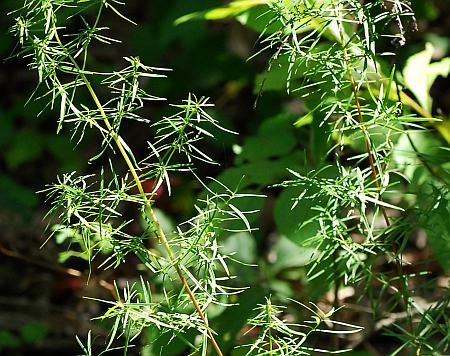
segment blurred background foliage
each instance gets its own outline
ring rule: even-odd
[[[216,132],[216,139],[208,141],[207,151],[222,165],[215,167],[199,167],[199,175],[216,177],[225,184],[250,192],[264,192],[268,197],[263,201],[250,200],[244,210],[262,209],[251,223],[259,228],[253,235],[241,233],[224,240],[224,250],[237,251],[237,258],[249,264],[259,263],[261,272],[235,265],[235,271],[244,283],[260,286],[240,295],[238,310],[222,316],[216,329],[223,338],[220,343],[229,349],[251,310],[263,297],[262,289],[279,296],[315,300],[327,292],[329,286],[324,279],[308,286],[302,269],[312,252],[294,243],[299,221],[309,219],[302,210],[296,221],[290,211],[294,190],[267,187],[289,177],[286,167],[302,172],[323,167],[328,147],[323,141],[324,129],[308,116],[308,104],[289,96],[286,91],[286,74],[280,63],[267,73],[268,53],[248,60],[260,47],[257,40],[262,27],[258,16],[259,8],[238,12],[235,19],[218,14],[212,21],[202,19],[209,9],[225,5],[220,1],[154,0],[156,1],[128,1],[122,12],[139,26],[120,21],[111,13],[105,15],[104,25],[111,28],[111,37],[121,39],[121,44],[94,48],[90,65],[98,69],[122,66],[124,55],[139,56],[145,64],[172,69],[167,79],[150,81],[148,91],[173,103],[180,102],[190,92],[209,97],[215,106],[211,113],[224,126],[240,134],[236,136]],[[109,289],[94,290],[97,283],[128,277],[136,278],[133,268],[98,273],[87,287],[83,275],[88,269],[84,262],[62,254],[68,249],[62,236],[59,247],[51,241],[43,251],[38,248],[44,242],[42,218],[46,203],[37,191],[54,180],[55,173],[75,171],[84,175],[96,170],[103,162],[85,163],[96,153],[91,150],[98,137],[90,134],[75,150],[70,131],[63,131],[56,137],[56,113],[43,108],[42,100],[28,100],[37,81],[35,73],[27,69],[25,59],[3,61],[0,74],[0,216],[0,353],[23,355],[38,349],[44,354],[74,354],[76,347],[73,333],[83,333],[92,326],[87,320],[98,312],[92,302],[80,301],[82,295],[102,295]],[[396,63],[401,73],[410,57],[426,49],[426,43],[432,43],[431,63],[449,56],[450,10],[449,2],[412,0],[419,31],[409,33],[406,46],[400,48]],[[423,167],[415,167],[409,174],[423,207],[431,216],[422,215],[423,222],[437,237],[429,240],[442,265],[434,269],[438,274],[449,269],[449,192],[442,187],[442,202],[437,206],[427,200],[429,187],[422,183],[430,179]],[[194,201],[202,188],[184,177],[174,177],[174,196],[169,199],[162,193],[156,205],[168,224],[191,215]],[[444,130],[418,135],[413,139],[421,152],[442,168],[448,161],[448,152],[435,149],[449,144]],[[19,6],[17,0],[3,0],[0,4],[0,57],[7,60],[17,46],[8,30],[14,19],[6,14]],[[448,80],[437,75],[427,89],[433,100],[432,113],[448,120],[450,112],[450,88]],[[136,152],[145,149],[147,132],[131,122],[124,135],[127,141],[134,143]],[[149,117],[162,117],[166,106],[157,103],[146,109]],[[176,20],[193,13],[198,14],[175,25]],[[397,157],[400,162],[408,163],[409,157]],[[227,325],[227,333],[220,333],[222,325]],[[405,139],[399,143],[407,147],[411,144]],[[66,262],[63,268],[58,266],[58,259]],[[62,337],[55,342],[55,334]]]

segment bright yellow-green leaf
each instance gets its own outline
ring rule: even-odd
[[[241,0],[237,1],[232,1],[226,6],[203,11],[196,12],[185,15],[175,20],[175,26],[189,21],[196,20],[204,19],[209,20],[218,20],[238,15],[243,12],[253,7],[266,4],[270,1],[267,0]]]
[[[296,121],[294,124],[294,126],[298,128],[311,124],[313,121],[313,112],[310,112],[305,115],[296,120]]]
[[[431,43],[427,43],[424,51],[422,51],[410,57],[407,62],[403,72],[405,83],[408,88],[415,96],[420,104],[426,111],[431,112],[432,106],[432,97],[428,94],[433,83],[439,75],[447,77],[450,71],[450,58],[445,58],[438,62],[431,63],[434,48]]]

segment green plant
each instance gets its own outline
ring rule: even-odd
[[[402,255],[415,228],[428,228],[430,242],[448,254],[448,245],[432,237],[435,226],[415,221],[416,214],[426,213],[433,217],[447,216],[447,167],[416,146],[414,134],[422,138],[431,133],[424,129],[434,125],[446,140],[446,125],[430,115],[431,103],[427,96],[430,86],[411,88],[407,66],[403,69],[404,79],[382,59],[390,53],[378,53],[378,43],[390,24],[395,24],[394,43],[404,45],[408,23],[415,23],[409,6],[396,0],[391,7],[383,1],[363,3],[355,0],[319,1],[235,1],[224,7],[189,15],[178,20],[177,25],[196,18],[217,19],[231,16],[259,31],[262,50],[254,55],[270,53],[267,73],[260,75],[254,91],[262,98],[267,91],[286,87],[289,94],[306,105],[301,116],[288,111],[266,119],[255,136],[236,147],[236,166],[207,181],[197,176],[196,165],[216,163],[202,148],[201,142],[219,132],[229,132],[210,113],[209,99],[191,94],[180,104],[168,106],[171,113],[159,119],[148,119],[143,104],[164,100],[144,89],[144,82],[165,77],[167,69],[145,66],[138,57],[123,57],[126,67],[105,72],[91,68],[89,48],[114,42],[100,25],[103,12],[108,9],[127,21],[115,0],[29,0],[15,13],[16,23],[13,30],[23,48],[18,55],[31,58],[31,67],[36,70],[49,107],[59,107],[58,132],[71,124],[73,140],[78,144],[89,129],[97,129],[100,145],[90,162],[100,166],[98,175],[64,174],[44,191],[52,205],[49,215],[52,234],[61,242],[69,240],[73,247],[62,258],[77,256],[91,262],[102,254],[104,267],[117,267],[135,255],[147,270],[140,279],[120,289],[115,285],[116,301],[101,301],[111,306],[100,320],[113,320],[105,352],[117,349],[117,338],[124,337],[123,354],[127,353],[139,337],[148,343],[147,354],[190,351],[206,354],[212,349],[218,354],[299,354],[345,352],[338,336],[359,332],[362,328],[329,319],[340,310],[339,292],[345,285],[365,289],[374,318],[383,323],[385,332],[400,339],[394,354],[406,350],[419,354],[445,352],[448,347],[448,320],[443,312],[448,306],[448,295],[440,292],[433,303],[424,306],[417,297],[422,291],[414,286],[425,271],[410,273]],[[195,204],[196,215],[181,224],[166,228],[162,212],[155,207],[158,189],[164,184],[171,195],[170,177],[175,174],[190,174],[204,190]],[[261,196],[259,190],[269,185],[280,192],[273,209],[279,235],[274,247],[279,259],[274,263],[255,257],[253,224]],[[334,297],[328,311],[304,306],[299,313],[298,302],[282,297],[297,297],[288,283],[301,278],[309,287],[312,300],[332,289]],[[122,134],[131,120],[147,126],[149,137],[147,154],[143,158],[135,156],[133,146]],[[138,218],[123,218],[126,204],[137,208],[143,228],[138,234],[129,231]],[[313,341],[323,333],[337,336],[321,348]],[[297,146],[298,130],[306,130],[307,144],[300,151]],[[77,339],[85,355],[93,354],[91,333],[86,344]],[[445,73],[446,60],[434,66],[430,73]],[[255,262],[259,263],[261,278],[248,271]],[[401,83],[408,85],[418,102],[409,96]],[[446,147],[435,148],[442,157],[447,157]],[[416,198],[431,189],[430,200]],[[421,161],[422,177],[418,177],[416,160]],[[278,296],[261,301],[267,291]],[[275,306],[273,300],[287,302],[285,307]],[[409,107],[424,117],[410,116]],[[449,231],[444,224],[434,234]],[[295,269],[294,277],[288,275],[289,269]],[[424,183],[424,174],[432,183]],[[252,286],[245,291],[245,281]]]
[[[153,124],[156,129],[155,141],[149,144],[149,156],[138,162],[129,147],[118,133],[123,119],[149,122],[137,113],[145,101],[162,100],[143,91],[139,86],[141,78],[161,77],[163,69],[147,67],[134,57],[124,57],[129,66],[121,70],[108,73],[100,73],[87,71],[87,50],[91,41],[96,40],[108,43],[111,39],[99,34],[103,30],[98,25],[103,9],[108,8],[123,17],[112,2],[83,2],[73,7],[66,1],[57,2],[47,1],[42,2],[28,1],[23,8],[23,15],[16,18],[16,24],[13,29],[24,48],[22,54],[31,53],[33,57],[32,67],[38,70],[40,83],[49,87],[49,91],[44,95],[52,97],[48,105],[53,106],[58,97],[60,101],[59,132],[65,123],[74,123],[73,137],[80,141],[88,127],[98,129],[102,137],[101,152],[90,160],[97,160],[108,149],[117,150],[125,161],[132,179],[117,177],[111,163],[111,181],[107,181],[102,170],[97,189],[93,187],[92,176],[65,175],[55,184],[46,190],[54,205],[48,214],[58,218],[60,224],[53,232],[72,230],[77,239],[81,238],[89,261],[99,251],[104,250],[106,244],[114,248],[110,259],[115,259],[115,265],[124,261],[127,254],[133,251],[151,271],[170,277],[174,270],[181,281],[183,292],[166,298],[168,309],[177,309],[186,305],[186,298],[190,300],[194,308],[194,314],[168,314],[168,320],[155,312],[153,318],[163,318],[162,325],[166,325],[180,333],[187,327],[197,327],[204,336],[209,338],[217,353],[221,353],[208,324],[204,311],[210,303],[220,303],[220,297],[225,291],[216,281],[215,275],[220,267],[223,271],[222,279],[227,279],[225,257],[218,253],[214,240],[218,222],[242,219],[246,222],[244,213],[240,212],[231,202],[241,196],[230,191],[225,194],[214,194],[206,199],[197,216],[185,224],[190,228],[185,231],[180,228],[174,238],[168,240],[152,207],[152,198],[159,186],[165,181],[170,192],[169,171],[192,171],[191,162],[195,159],[215,163],[196,147],[197,141],[210,134],[204,126],[220,126],[204,109],[209,105],[206,98],[197,99],[191,95],[182,105],[175,105],[180,111]],[[58,16],[72,17],[84,12],[95,4],[99,8],[92,27],[81,17],[86,28],[67,42],[62,41],[64,29],[58,27]],[[123,202],[137,204],[148,226],[140,237],[131,236],[124,231],[130,221],[124,221],[114,224],[121,214],[116,208]],[[101,77],[101,84],[108,88],[113,97],[103,105],[92,84],[92,76]],[[145,244],[146,239],[153,235],[157,237],[165,253],[165,258],[148,250]],[[87,91],[94,105],[94,110],[78,100],[78,92],[83,89]],[[142,183],[150,179],[154,181],[153,190],[145,193]],[[132,327],[122,326],[127,340],[132,336]],[[190,267],[198,270],[197,277],[189,271]],[[138,194],[130,194],[132,187],[137,187]],[[83,54],[81,63],[77,63],[77,57]],[[180,325],[175,324],[178,316],[182,321]],[[186,164],[177,156],[186,157]],[[180,249],[177,256],[174,249]]]
[[[160,185],[165,183],[170,194],[169,172],[193,172],[195,160],[211,163],[215,162],[197,146],[204,136],[211,136],[209,128],[224,129],[207,113],[208,99],[191,96],[181,104],[172,106],[179,111],[152,123],[138,112],[146,101],[163,100],[148,93],[139,86],[142,79],[163,77],[164,69],[145,66],[137,57],[124,57],[127,67],[107,73],[88,70],[88,48],[92,41],[109,42],[114,41],[103,35],[99,22],[103,9],[109,9],[127,20],[112,1],[82,1],[75,6],[66,1],[27,1],[17,16],[13,30],[24,49],[19,54],[32,57],[31,67],[37,70],[40,84],[47,87],[48,106],[54,107],[59,100],[58,132],[67,124],[73,124],[73,138],[80,143],[88,127],[97,129],[101,138],[100,152],[91,161],[99,160],[108,151],[121,154],[129,173],[122,177],[117,175],[111,158],[109,174],[102,169],[97,180],[91,175],[65,174],[45,191],[53,206],[47,215],[59,224],[53,227],[53,233],[64,238],[68,235],[83,248],[82,256],[91,261],[100,251],[111,255],[103,262],[107,266],[115,266],[126,261],[128,253],[134,253],[150,271],[164,280],[162,301],[153,301],[148,284],[142,281],[139,293],[134,286],[126,287],[122,296],[116,288],[118,299],[102,318],[115,318],[107,351],[118,334],[125,336],[125,354],[130,343],[143,329],[152,325],[185,339],[182,335],[189,329],[197,330],[202,339],[196,346],[185,340],[192,347],[206,353],[210,342],[218,355],[222,353],[206,316],[207,308],[213,304],[224,307],[229,305],[227,297],[242,290],[224,284],[231,277],[227,265],[228,256],[220,252],[217,237],[225,231],[252,231],[245,215],[252,213],[237,209],[235,201],[249,196],[222,186],[219,193],[207,188],[207,194],[196,206],[198,214],[181,225],[174,231],[164,231],[153,207],[153,199]],[[138,160],[120,134],[121,127],[128,120],[136,120],[152,126],[155,136],[148,144],[148,156]],[[132,221],[122,221],[119,205],[126,202],[136,205],[147,226],[139,237],[128,234],[126,228]],[[71,35],[59,22],[61,18],[74,18],[79,15],[85,29]],[[91,25],[85,18],[86,12],[93,5],[99,7]],[[182,288],[169,288],[176,275]],[[143,182],[150,181],[154,183],[150,191],[144,191]],[[96,83],[108,89],[100,93],[95,87]],[[94,108],[80,94],[83,90]],[[152,236],[157,238],[157,243],[151,243]],[[241,221],[241,227],[235,225],[235,221]],[[138,194],[133,194],[133,188],[137,188]]]
[[[235,1],[223,8],[191,14],[180,19],[179,23],[194,19],[216,19],[231,16],[260,33],[262,48],[255,56],[270,52],[267,72],[260,75],[254,91],[263,98],[265,92],[286,88],[289,95],[305,105],[305,112],[293,124],[299,129],[309,128],[304,156],[296,155],[286,142],[281,144],[280,159],[287,158],[290,177],[275,186],[283,189],[276,204],[274,212],[279,231],[299,246],[308,248],[307,281],[313,288],[326,281],[327,288],[334,289],[334,304],[339,305],[339,290],[346,286],[358,286],[366,291],[375,318],[388,318],[393,310],[403,310],[402,318],[392,320],[385,329],[386,334],[399,338],[399,346],[391,353],[410,352],[421,354],[445,352],[448,348],[448,323],[423,306],[423,301],[430,297],[430,289],[434,288],[436,295],[431,304],[446,305],[449,296],[435,285],[436,279],[422,289],[420,282],[427,273],[421,266],[413,266],[402,258],[417,229],[427,229],[428,240],[441,267],[447,270],[448,241],[445,237],[436,245],[436,233],[446,237],[447,228],[436,223],[424,223],[432,218],[423,206],[436,203],[447,211],[447,203],[440,204],[448,186],[448,167],[443,162],[448,150],[448,118],[433,116],[429,90],[438,75],[447,76],[450,70],[448,57],[430,64],[434,47],[428,43],[425,50],[410,57],[400,73],[395,52],[380,52],[386,37],[394,49],[405,45],[408,31],[414,30],[416,20],[408,2],[362,1]],[[254,159],[264,161],[262,168],[274,164],[245,144],[237,161],[247,171]],[[282,173],[277,169],[261,177],[265,185],[276,183]],[[433,341],[423,336],[425,323],[427,330],[433,330]],[[388,271],[379,269],[379,264],[389,263]],[[430,132],[433,126],[442,137],[437,137]],[[249,183],[259,183],[260,176],[254,175],[255,180]],[[412,110],[421,116],[411,115]],[[417,101],[410,96],[408,89]]]

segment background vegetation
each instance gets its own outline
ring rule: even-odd
[[[316,337],[310,344],[324,348],[354,347],[354,355],[392,353],[409,340],[394,326],[405,319],[400,310],[389,310],[389,318],[381,312],[392,296],[371,295],[384,288],[374,279],[365,294],[358,285],[336,288],[326,274],[310,278],[317,271],[326,271],[327,260],[313,270],[307,266],[312,252],[300,239],[309,231],[298,231],[299,224],[314,216],[304,214],[318,203],[311,200],[309,209],[292,209],[292,199],[299,195],[296,187],[273,185],[296,178],[286,168],[305,174],[334,163],[333,155],[326,155],[331,146],[319,121],[307,115],[315,104],[286,92],[287,71],[278,62],[267,71],[273,51],[265,51],[253,58],[264,46],[258,38],[263,26],[261,18],[255,15],[231,17],[220,15],[212,21],[203,20],[208,10],[225,4],[215,1],[134,1],[121,8],[122,13],[137,22],[139,27],[118,19],[114,13],[106,11],[102,24],[111,28],[112,37],[121,39],[122,43],[92,49],[92,66],[100,71],[123,66],[123,54],[139,56],[146,65],[173,68],[167,79],[148,82],[151,94],[167,98],[169,102],[180,102],[191,92],[208,97],[215,106],[209,112],[222,126],[237,132],[238,136],[216,131],[214,139],[208,140],[205,149],[221,166],[198,165],[197,174],[202,177],[212,176],[231,187],[238,185],[248,193],[263,193],[267,198],[248,201],[243,210],[261,210],[248,219],[257,230],[228,236],[222,247],[247,264],[258,264],[258,269],[233,264],[233,272],[242,284],[253,286],[232,300],[240,305],[217,315],[214,325],[225,353],[230,351],[238,339],[245,341],[257,336],[256,330],[246,330],[246,319],[256,316],[254,309],[271,294],[274,304],[289,305],[283,315],[309,318],[307,310],[287,301],[290,297],[305,304],[314,301],[322,310],[347,305],[332,318],[366,328],[361,332],[348,338]],[[44,195],[34,193],[55,180],[54,175],[74,171],[86,175],[97,171],[106,159],[87,164],[88,160],[97,153],[99,136],[89,131],[74,151],[69,128],[56,136],[55,113],[44,109],[45,100],[32,100],[25,105],[37,81],[37,74],[27,69],[27,59],[3,62],[0,80],[3,91],[0,108],[0,249],[2,267],[0,271],[0,351],[7,355],[40,354],[76,354],[81,352],[73,334],[85,341],[89,329],[93,330],[95,350],[103,349],[111,324],[90,319],[102,314],[108,306],[81,297],[111,300],[115,297],[114,280],[120,288],[126,287],[126,281],[139,281],[139,259],[130,258],[116,269],[99,270],[100,258],[88,265],[82,246],[70,245],[62,234],[39,249],[45,240],[43,217],[49,207]],[[446,121],[439,126],[424,123],[429,130],[396,139],[396,160],[406,168],[402,172],[411,182],[409,186],[399,179],[401,195],[390,195],[389,201],[410,208],[406,220],[408,237],[402,247],[408,275],[421,275],[410,285],[419,292],[423,308],[435,307],[424,322],[419,336],[442,352],[448,343],[448,276],[450,247],[448,178],[449,126]],[[449,38],[449,5],[442,1],[412,1],[419,31],[407,31],[406,45],[398,48],[395,64],[409,86],[408,93],[435,117],[449,120],[450,87],[441,74],[448,74]],[[169,199],[166,187],[159,192],[155,205],[167,229],[195,214],[194,202],[204,189],[200,184],[184,175],[174,174],[171,178],[173,194]],[[17,49],[15,40],[8,31],[14,19],[1,15],[0,51],[5,59]],[[146,150],[146,132],[136,123],[131,123],[123,133],[125,140],[133,143],[137,154]],[[149,117],[162,117],[168,113],[166,104],[155,102],[144,110]],[[350,136],[349,157],[364,152],[364,146],[357,136]],[[1,14],[17,9],[17,1],[3,1],[0,5]],[[183,353],[183,343],[173,341],[168,354]],[[392,50],[391,41],[380,39],[380,52]],[[138,345],[154,338],[154,331],[147,329]],[[151,355],[168,339],[160,338],[155,346],[144,351]],[[194,19],[174,25],[176,20],[194,12]],[[390,270],[389,263],[377,260],[377,270]],[[428,67],[433,81],[419,76]],[[137,231],[143,227],[137,221],[130,229]],[[441,63],[439,68],[430,66],[428,62]],[[124,213],[134,217],[130,206]],[[434,331],[428,324],[442,325]],[[125,171],[127,167],[119,165],[116,169]],[[418,150],[415,155],[401,153]],[[406,113],[415,111],[405,105]]]

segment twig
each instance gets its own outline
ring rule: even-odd
[[[37,266],[48,269],[57,271],[61,273],[69,275],[75,277],[82,277],[82,272],[75,269],[70,268],[66,268],[59,265],[55,265],[44,261],[33,259],[29,257],[9,249],[0,244],[0,254],[16,259],[18,259]]]

